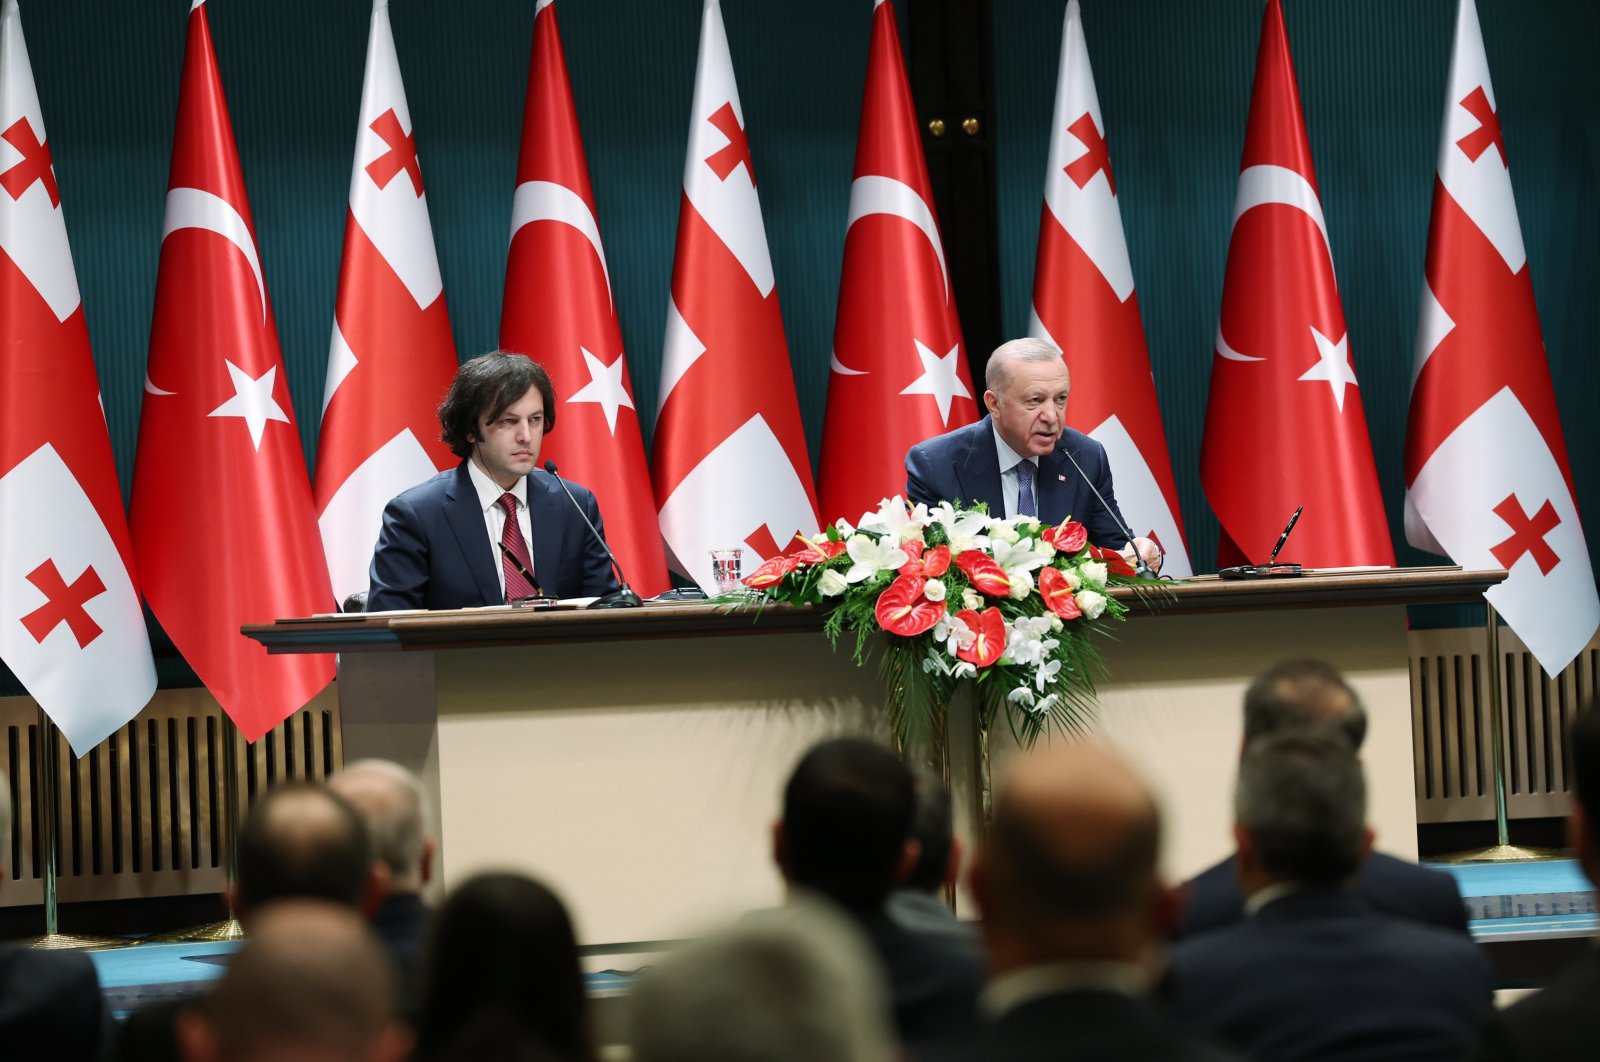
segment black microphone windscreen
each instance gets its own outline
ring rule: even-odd
[[[557,467],[553,461],[547,460],[543,466],[544,470],[549,474],[556,475],[557,471]]]

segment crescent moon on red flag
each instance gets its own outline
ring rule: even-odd
[[[571,226],[591,244],[606,280],[609,299],[614,307],[609,271],[596,219],[588,204],[570,188],[552,182],[530,181],[518,185],[514,195],[511,237],[513,241],[521,228],[535,221],[552,221]]]
[[[144,382],[144,391],[149,394],[161,396],[170,396],[176,394],[175,392],[162,389],[153,384],[147,372]]]
[[[1331,259],[1331,251],[1325,219],[1316,190],[1303,175],[1285,167],[1258,164],[1240,172],[1233,221],[1234,228],[1245,213],[1256,207],[1273,204],[1283,205],[1302,211],[1318,229]],[[1220,319],[1216,336],[1216,354],[1223,359],[1243,362],[1262,361],[1266,359],[1239,353],[1225,340]]]
[[[162,242],[174,232],[189,228],[203,229],[218,234],[238,248],[245,258],[253,273],[260,298],[263,325],[267,318],[267,300],[261,266],[252,235],[242,216],[230,203],[215,194],[194,188],[182,187],[170,190],[167,197]]]
[[[830,359],[830,368],[831,372],[846,376],[867,375],[870,373],[863,370],[855,370],[847,367],[838,360],[836,352],[831,352]]]
[[[925,234],[940,265],[945,287],[946,302],[950,297],[950,284],[948,270],[937,227],[932,211],[918,192],[902,182],[884,176],[865,176],[857,179],[852,183],[847,231],[859,220],[870,215],[880,214],[898,217],[912,224]]]

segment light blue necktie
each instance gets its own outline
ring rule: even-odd
[[[1017,514],[1021,516],[1037,517],[1037,509],[1034,494],[1034,485],[1036,469],[1032,461],[1024,460],[1015,466],[1018,487]]]

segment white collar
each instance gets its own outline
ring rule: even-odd
[[[1303,891],[1304,886],[1293,882],[1280,882],[1260,889],[1245,899],[1244,906],[1246,916],[1252,916],[1260,912],[1264,907],[1281,898]]]
[[[1107,991],[1134,997],[1146,995],[1154,981],[1151,972],[1140,964],[1112,961],[1070,961],[1029,967],[1009,972],[993,980],[981,993],[978,1004],[981,1013],[993,1020],[1035,999],[1073,991],[1092,990]]]
[[[994,439],[999,467],[1002,474],[1011,471],[1016,465],[1025,460],[1032,462],[1037,469],[1039,458],[1033,455],[1024,456],[1017,453],[1005,442],[991,419],[991,428]]]
[[[480,501],[480,507],[485,512],[500,506],[500,499],[507,491],[495,482],[469,457],[466,461],[469,477]],[[528,477],[524,476],[518,479],[509,492],[517,498],[520,508],[527,508],[527,489]]]

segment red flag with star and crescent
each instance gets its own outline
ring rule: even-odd
[[[821,514],[826,523],[841,518],[854,522],[884,498],[905,493],[905,453],[916,443],[972,422],[978,413],[901,48],[892,2],[880,0],[873,13],[866,82],[852,185],[819,472]]]
[[[716,592],[708,551],[738,545],[747,551],[745,571],[789,548],[795,533],[813,534],[818,525],[810,465],[730,52],[717,0],[705,4],[662,367],[661,408],[655,436],[653,470],[662,534],[675,565],[709,593]]]
[[[1562,671],[1600,629],[1600,606],[1542,335],[1476,8],[1472,0],[1460,0],[1438,156],[1405,455],[1407,539],[1468,568],[1506,568],[1509,577],[1485,595],[1552,677]]]
[[[557,396],[555,427],[544,439],[540,456],[555,461],[560,475],[586,485],[597,497],[607,540],[632,587],[644,597],[659,593],[669,586],[653,494],[576,112],[553,1],[538,0],[536,12],[500,332],[501,348],[533,358],[548,370]]]
[[[270,656],[261,644],[240,634],[241,625],[332,610],[333,601],[300,440],[204,3],[190,12],[166,207],[129,522],[148,603],[167,634],[247,740],[253,742],[305,704],[334,678],[333,658],[327,654]]]
[[[1281,559],[1313,566],[1393,566],[1394,556],[1341,304],[1280,2],[1268,0],[1264,16],[1215,346],[1201,464],[1201,482],[1221,525],[1220,564],[1259,563],[1267,559],[1291,514],[1302,504],[1305,510]]]
[[[1069,0],[1066,11],[1036,266],[1030,333],[1062,350],[1072,378],[1068,423],[1104,445],[1115,477],[1119,507],[1137,534],[1155,538],[1166,552],[1163,573],[1181,577],[1193,574],[1124,234],[1115,182],[1077,0]]]
[[[368,587],[370,557],[380,532],[384,507],[396,495],[458,461],[440,438],[435,411],[453,377],[457,363],[413,131],[390,26],[387,0],[374,0],[346,223],[343,257],[327,371],[324,404],[313,485],[320,531],[336,601]]]
[[[6,0],[0,10],[0,657],[81,756],[138,713],[156,689],[156,676],[140,601],[132,550],[49,146],[16,2]]]

